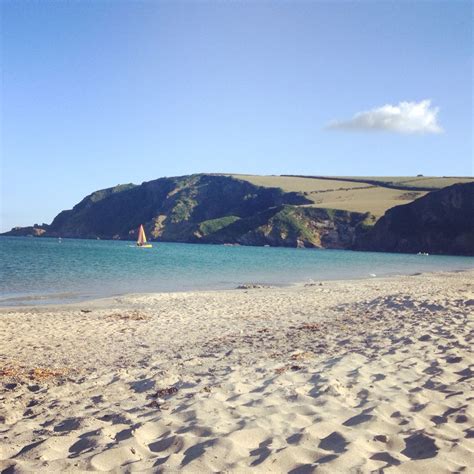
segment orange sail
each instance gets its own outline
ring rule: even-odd
[[[143,246],[148,245],[147,246],[150,244],[147,245],[147,241],[143,225],[140,225],[138,233],[137,246]]]

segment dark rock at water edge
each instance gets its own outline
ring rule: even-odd
[[[410,203],[389,209],[377,222],[373,228],[364,235],[360,235],[356,241],[355,249],[360,250],[413,253],[424,252],[432,254],[474,255],[474,183],[452,185],[441,190],[432,192]]]

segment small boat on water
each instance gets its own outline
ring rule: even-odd
[[[138,232],[138,237],[137,241],[136,246],[142,248],[152,248],[152,244],[148,243],[146,237],[143,225],[140,225]]]

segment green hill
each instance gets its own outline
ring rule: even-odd
[[[257,186],[247,181],[227,176],[198,174],[189,176],[159,179],[136,185],[130,184],[97,191],[86,197],[72,209],[60,212],[50,225],[13,229],[5,235],[31,235],[47,237],[66,237],[135,240],[138,225],[144,224],[147,235],[152,240],[183,242],[228,243],[252,245],[317,246],[340,248],[351,244],[357,232],[358,226],[371,219],[367,213],[354,213],[343,211],[318,210],[305,207],[312,202],[303,193],[283,190],[276,187]]]
[[[422,209],[426,215],[436,215],[436,209],[429,213],[426,207],[415,205],[418,202],[436,203],[427,197],[438,194],[429,189],[441,189],[458,179],[466,184],[457,184],[451,187],[465,186],[467,190],[474,187],[472,178],[381,178],[270,176],[198,174],[187,176],[156,179],[139,185],[127,184],[97,191],[86,197],[70,210],[60,212],[50,225],[16,228],[4,234],[12,236],[32,235],[38,237],[63,237],[136,240],[138,225],[143,224],[150,240],[177,242],[340,248],[361,248],[378,250],[405,226],[408,232],[404,239],[415,242],[403,218],[393,220],[391,211],[414,201],[414,209]],[[449,229],[451,212],[459,214],[454,201],[447,201],[438,220],[438,231],[456,238],[456,228]],[[418,249],[419,244],[399,243],[389,247],[395,251]],[[430,251],[429,243],[422,239],[423,229],[417,229],[417,242],[423,243],[422,251]],[[379,223],[372,229],[378,218],[385,215],[379,222],[395,222],[388,231]],[[423,215],[409,218],[415,222],[423,222]],[[441,252],[451,247],[442,244],[435,248]],[[462,245],[455,248],[457,253],[463,253]]]

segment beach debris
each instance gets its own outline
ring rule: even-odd
[[[302,366],[294,365],[289,365],[289,364],[282,367],[275,369],[275,373],[278,374],[282,374],[287,371],[289,370],[294,371],[298,371],[304,368]]]
[[[27,380],[42,381],[64,377],[70,373],[70,369],[62,368],[50,368],[44,367],[28,369],[21,367],[6,366],[4,367],[0,367],[0,377],[18,380]]]
[[[160,403],[159,401],[155,400],[154,400],[144,406],[155,409],[162,410],[167,410],[170,408],[169,404],[165,403]]]
[[[260,289],[271,288],[271,286],[259,284],[249,283],[245,284],[242,284],[237,286],[236,289],[244,290],[253,289]]]
[[[171,387],[165,388],[163,389],[159,389],[157,392],[157,396],[161,398],[162,398],[176,394],[178,392],[178,388],[173,386]]]
[[[138,310],[122,313],[114,313],[107,316],[107,319],[110,319],[126,321],[145,321],[150,319],[150,317],[149,316],[139,312]]]
[[[91,313],[92,311],[93,310],[85,309],[84,309],[79,310],[83,313]]]
[[[5,368],[0,368],[0,376],[3,377],[16,377],[19,373],[19,369],[17,369],[10,367],[3,367]]]
[[[313,332],[322,330],[321,329],[321,325],[317,323],[305,323],[300,326],[296,329],[308,331],[313,331]]]
[[[57,378],[62,377],[66,375],[70,372],[68,369],[62,369],[40,368],[33,368],[29,373],[30,379],[37,380],[45,380],[53,378]]]
[[[156,400],[152,400],[151,402],[146,405],[146,407],[160,409],[160,405],[158,401]]]
[[[268,358],[272,359],[276,359],[282,356],[282,353],[280,352],[273,352],[268,355]]]
[[[178,388],[175,386],[170,386],[162,389],[158,389],[156,393],[147,396],[146,398],[153,400],[145,406],[147,407],[161,410],[165,410],[169,409],[169,405],[163,401],[173,395],[174,395],[178,392]]]

